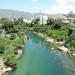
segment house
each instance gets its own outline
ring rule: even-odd
[[[5,35],[5,30],[1,29],[0,30],[0,37],[4,37]]]
[[[75,18],[63,16],[62,16],[59,18],[63,21],[62,22],[66,23],[70,23],[71,25],[75,25]]]
[[[27,23],[31,23],[31,20],[23,19],[23,22]]]
[[[68,18],[69,22],[70,20],[71,25],[75,25],[75,18]]]

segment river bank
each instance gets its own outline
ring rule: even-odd
[[[75,57],[75,52],[72,50],[64,46],[64,43],[66,42],[62,41],[56,42],[53,38],[49,38],[46,34],[34,32],[33,33],[39,36],[44,38],[45,41],[49,44],[56,44],[54,45],[58,44],[57,49],[60,51],[62,51],[66,53],[70,56]],[[60,47],[60,45],[61,45],[61,46]]]
[[[41,33],[39,33],[33,32],[39,36],[43,37],[45,41],[49,44],[53,43],[57,44],[61,44],[63,46],[63,43],[61,42],[54,42],[54,39],[50,38],[45,35]],[[20,58],[21,54],[22,56],[22,52],[21,48],[23,48],[23,44],[21,47],[17,48],[17,53],[16,57],[19,58]],[[8,68],[5,69],[7,70],[3,69],[6,71],[2,71],[5,73],[13,70],[11,67],[8,67]],[[63,49],[60,51],[65,51],[63,52],[68,53],[69,49],[68,51],[66,47],[64,49],[64,47],[60,47],[59,45],[58,49],[59,47]],[[27,42],[27,38],[26,35],[23,41],[24,41],[25,44]],[[4,73],[1,74],[2,75]]]
[[[5,60],[2,58],[0,58],[0,75],[5,75],[7,71],[8,72],[12,71],[15,67],[13,66],[10,65],[12,64],[7,64]],[[27,41],[27,36],[26,38],[25,34],[23,39],[22,37],[23,43],[22,45],[17,47],[16,50],[15,56],[16,60],[20,60],[19,59],[21,56],[23,52],[22,50],[24,46],[24,45]],[[12,61],[14,61],[13,59]],[[16,64],[16,63],[15,62],[15,64]]]
[[[55,48],[53,49],[48,46],[44,40],[44,39],[32,33],[27,33],[29,32],[25,33],[29,38],[28,42],[24,45],[24,48],[22,58],[18,61],[17,65],[17,69],[16,70],[9,73],[9,75],[75,75],[75,68],[73,62],[73,60],[69,58],[67,54],[63,52],[61,52],[55,49]],[[58,70],[57,68],[58,66]]]
[[[2,75],[6,72],[14,70],[13,69],[12,67],[7,67],[4,63],[3,59],[1,57],[0,60],[0,75]]]

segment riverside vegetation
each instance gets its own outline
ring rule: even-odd
[[[63,45],[68,48],[74,51],[75,49],[75,29],[74,28],[75,26],[71,25],[72,24],[62,22],[60,19],[58,19],[48,18],[47,23],[48,24],[39,24],[39,19],[38,18],[34,20],[33,20],[31,24],[29,26],[29,31],[38,32],[36,33],[41,33],[49,37],[50,38],[54,39],[55,42],[63,42]],[[28,25],[27,24],[27,26],[28,26]]]
[[[21,55],[22,53],[22,49],[23,45],[25,42],[25,36],[22,30],[19,29],[15,27],[16,25],[16,23],[11,21],[10,19],[2,18],[4,19],[0,19],[0,25],[1,23],[0,28],[1,32],[0,30],[1,34],[0,32],[0,64],[1,62],[0,67],[0,75],[1,75],[5,72],[13,69],[16,67],[16,63],[18,59]],[[7,68],[9,68],[10,66],[10,69],[7,70]]]
[[[40,20],[39,18],[33,19],[31,23],[27,23],[23,22],[23,18],[19,18],[18,20],[14,19],[12,22],[11,20],[6,18],[2,18],[1,20],[0,18],[0,29],[4,30],[5,32],[3,37],[0,37],[0,58],[2,58],[6,67],[7,66],[15,67],[17,60],[18,50],[22,49],[22,45],[23,45],[25,41],[24,39],[25,37],[24,38],[24,33],[22,32],[29,31],[45,34],[43,35],[45,35],[50,38],[54,39],[55,42],[60,42],[60,41],[64,42],[63,45],[71,50],[75,51],[75,30],[73,28],[75,27],[71,25],[72,24],[62,22],[60,19],[58,19],[48,18],[47,23],[45,24],[40,24]]]

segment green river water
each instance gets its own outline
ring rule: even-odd
[[[44,41],[44,40],[36,35],[31,33],[28,33],[26,34],[29,38],[28,42],[25,44],[22,57],[21,58],[18,62],[17,65],[17,69],[14,71],[9,73],[11,74],[8,75],[75,75],[75,67],[72,60],[71,60],[67,54],[63,53],[60,52],[49,47],[48,46]]]

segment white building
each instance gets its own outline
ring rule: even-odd
[[[31,20],[23,19],[23,22],[27,23],[31,23]]]
[[[0,30],[0,37],[4,37],[5,35],[5,30],[1,29]]]
[[[44,15],[43,17],[41,14],[40,19],[40,24],[46,24],[47,22],[48,16]]]

